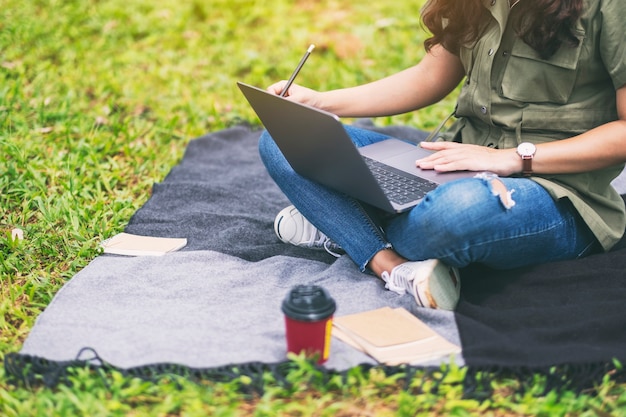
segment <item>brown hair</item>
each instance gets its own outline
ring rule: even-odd
[[[520,0],[515,7],[520,9],[512,17],[513,27],[520,38],[538,52],[541,57],[546,59],[552,56],[562,45],[577,46],[580,42],[576,35],[575,26],[583,13],[583,0]],[[422,20],[424,24],[432,34],[425,42],[426,49],[430,50],[434,45],[439,44],[452,53],[458,54],[461,46],[470,45],[478,40],[490,19],[490,13],[483,5],[483,0],[428,0],[422,11]]]

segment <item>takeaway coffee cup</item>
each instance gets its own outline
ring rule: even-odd
[[[308,357],[316,357],[319,364],[323,363],[329,358],[333,315],[336,309],[336,304],[325,289],[319,286],[311,285],[299,285],[292,288],[282,303],[282,310],[285,316],[287,351],[298,354],[304,351]]]

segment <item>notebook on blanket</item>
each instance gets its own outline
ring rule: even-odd
[[[258,130],[238,126],[190,141],[181,164],[174,167],[162,183],[155,184],[151,198],[131,219],[125,232],[141,235],[187,238],[187,245],[179,251],[156,257],[99,256],[64,286],[36,322],[20,352],[5,355],[7,375],[20,379],[42,373],[51,384],[58,380],[65,366],[88,362],[105,363],[118,369],[134,370],[174,364],[183,369],[210,371],[220,369],[252,369],[243,364],[276,364],[285,360],[284,326],[280,303],[291,286],[301,283],[324,285],[337,301],[337,315],[346,315],[386,307],[406,309],[461,350],[454,360],[468,368],[468,376],[489,369],[544,372],[563,383],[590,382],[614,366],[614,360],[626,361],[626,250],[622,243],[612,252],[574,261],[559,262],[508,271],[493,271],[475,265],[462,271],[462,295],[456,313],[416,308],[413,298],[386,291],[379,280],[361,273],[347,256],[336,259],[323,251],[313,251],[281,243],[273,233],[273,218],[288,202],[264,170],[257,151]],[[376,365],[375,360],[338,340],[333,340],[328,369],[341,371],[360,364]],[[378,129],[412,141],[424,138],[421,132],[398,126]],[[440,364],[440,360],[422,366]],[[239,196],[248,195],[244,203]]]

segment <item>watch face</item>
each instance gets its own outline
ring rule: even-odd
[[[526,142],[522,143],[518,146],[517,151],[521,156],[533,156],[536,151],[536,148],[534,144]]]

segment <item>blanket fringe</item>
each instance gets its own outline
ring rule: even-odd
[[[576,364],[564,364],[547,367],[500,367],[496,366],[466,367],[466,374],[463,382],[465,395],[469,398],[480,399],[487,399],[492,395],[495,380],[509,379],[517,382],[517,393],[524,394],[529,392],[536,396],[544,396],[551,392],[559,394],[569,391],[579,394],[584,392],[591,393],[595,392],[602,383],[610,381],[617,383],[626,383],[626,371],[618,361],[613,361],[609,363],[605,362]]]
[[[172,363],[151,364],[129,368],[119,368],[107,363],[93,349],[87,348],[81,351],[75,360],[65,361],[55,361],[27,354],[9,353],[5,356],[4,363],[8,382],[14,385],[30,387],[41,385],[52,388],[60,384],[71,386],[72,369],[87,368],[97,371],[102,377],[113,372],[118,372],[127,377],[135,377],[157,383],[167,378],[175,379],[181,377],[194,382],[211,381],[216,383],[246,380],[238,385],[241,393],[263,395],[267,381],[264,375],[271,373],[275,384],[286,387],[291,385],[287,377],[290,372],[299,368],[299,362],[291,360],[275,363],[252,362],[209,368],[194,368]],[[546,368],[519,367],[515,368],[490,366],[476,367],[469,366],[461,368],[464,377],[454,383],[462,383],[464,397],[481,401],[489,399],[493,393],[494,383],[498,380],[506,379],[517,381],[517,392],[521,394],[529,392],[536,396],[543,396],[550,392],[572,391],[576,393],[592,392],[601,384],[609,380],[619,383],[626,382],[626,372],[618,362],[596,363],[554,366]],[[362,364],[355,367],[366,373],[374,369],[382,370],[386,376],[403,374],[405,391],[415,390],[415,379],[429,380],[431,384],[430,392],[437,393],[454,365],[444,365],[440,367],[396,366]],[[324,385],[337,375],[346,381],[350,371],[334,371],[311,363],[310,365],[316,372],[315,382]],[[92,357],[80,359],[87,352]]]

